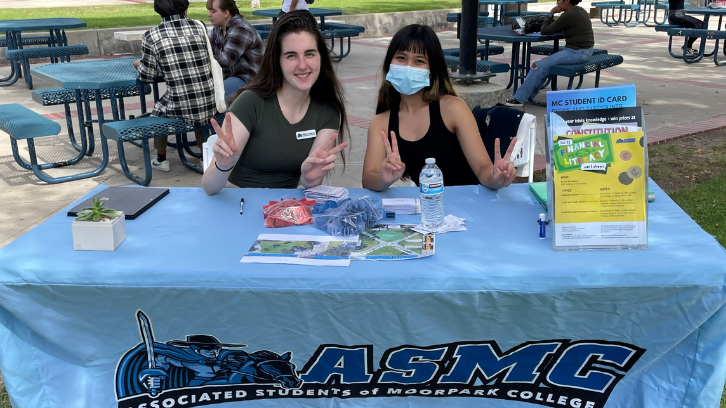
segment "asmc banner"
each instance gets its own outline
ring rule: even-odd
[[[603,408],[613,389],[646,351],[634,345],[600,340],[533,339],[503,352],[493,340],[468,341],[433,345],[402,345],[387,349],[376,366],[373,360],[373,345],[350,345],[324,344],[319,346],[301,369],[292,363],[293,350],[268,350],[246,351],[244,344],[220,342],[213,334],[187,335],[185,340],[156,341],[151,323],[145,312],[138,310],[137,317],[141,341],[122,356],[117,367],[115,388],[119,408],[159,408],[207,406],[220,403],[267,399],[305,398],[312,399],[390,398],[412,396],[445,399],[451,397],[467,397],[518,401],[546,407]]]

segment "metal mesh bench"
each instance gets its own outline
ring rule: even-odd
[[[491,61],[481,60],[476,60],[476,72],[500,73],[504,73],[510,71],[510,65],[506,63],[495,62]],[[448,68],[453,70],[457,70],[459,66],[459,58],[452,56],[445,56],[445,60]]]
[[[554,45],[540,45],[536,46],[530,46],[530,53],[533,55],[544,55],[548,56],[554,54]],[[602,49],[593,49],[593,55],[607,54],[609,51]]]
[[[567,89],[572,89],[573,79],[579,75],[579,83],[575,89],[579,89],[582,84],[584,75],[592,72],[596,72],[595,88],[599,87],[600,71],[623,63],[623,57],[619,55],[604,54],[594,55],[586,62],[578,64],[571,64],[553,65],[549,70],[550,75],[564,76],[570,78]]]
[[[639,23],[638,18],[635,18],[635,22],[632,22],[634,17],[639,17],[640,5],[638,4],[607,2],[603,2],[598,4],[594,4],[596,8],[600,10],[600,22],[609,26],[616,26],[622,24],[628,27],[635,27]],[[617,19],[614,17],[617,11]]]
[[[64,110],[69,139],[76,150],[80,150],[80,146],[77,144],[74,133],[70,105],[76,102],[76,94],[74,90],[62,88],[49,88],[47,89],[35,90],[31,92],[32,99],[37,103],[43,106],[47,106],[64,105]],[[121,119],[125,119],[125,110],[123,98],[139,96],[139,86],[127,86],[115,88]],[[84,103],[95,101],[96,97],[95,92],[83,92],[82,95]],[[102,89],[100,92],[102,101],[110,98],[110,89]],[[88,121],[86,125],[88,134],[93,135],[92,122]],[[151,86],[145,83],[144,88],[144,94],[148,96],[151,92]],[[91,118],[90,106],[86,105],[86,118]]]
[[[22,46],[39,45],[50,45],[51,36],[32,36],[30,37],[22,37]],[[6,38],[0,38],[0,48],[4,48],[8,47]]]
[[[654,28],[656,32],[666,32],[671,29],[674,28],[681,28],[681,27],[677,25],[667,24],[659,24],[661,25],[656,25]]]
[[[545,11],[544,12],[538,11],[524,11],[511,10],[503,12],[505,17],[520,16],[518,17],[526,16],[545,15],[549,13]]]
[[[487,60],[488,56],[495,55],[499,55],[504,53],[504,47],[497,45],[489,45],[487,54],[487,46],[477,46],[477,53],[478,57],[482,60]],[[444,55],[447,56],[459,57],[460,48],[450,48],[443,50]]]
[[[331,60],[335,62],[339,62],[350,53],[351,45],[351,37],[356,37],[365,31],[365,27],[354,25],[338,23],[325,23],[325,30],[320,31],[325,40],[331,40],[331,49],[335,47],[335,40],[340,39],[340,52],[336,55],[331,55]],[[257,24],[253,25],[262,39],[264,40],[268,38],[273,25],[271,24]],[[347,51],[344,51],[344,39],[347,38]]]
[[[708,57],[713,55],[715,65],[720,66],[726,65],[726,62],[719,62],[718,59],[719,51],[718,53],[719,41],[724,40],[723,53],[726,57],[726,31],[722,31],[702,29],[678,28],[674,28],[667,31],[670,38],[669,43],[669,51],[671,55],[675,56],[671,50],[671,46],[673,37],[684,37],[683,58],[686,63],[693,63],[698,62],[704,57]],[[700,38],[700,44],[698,56],[693,57],[688,57],[685,50],[687,46],[688,38],[692,37]],[[716,40],[715,48],[713,53],[707,54],[705,52],[706,40]]]
[[[95,176],[105,169],[108,160],[106,154],[101,165],[94,171],[59,177],[51,177],[45,174],[42,170],[67,166],[78,163],[86,153],[86,141],[82,138],[82,148],[77,156],[66,161],[39,164],[33,138],[58,135],[62,129],[59,124],[19,104],[0,105],[0,130],[9,134],[13,156],[17,164],[26,169],[31,170],[41,180],[52,184]],[[27,141],[30,163],[28,163],[20,157],[17,141],[23,139]]]
[[[152,178],[151,162],[148,142],[148,138],[163,137],[171,135],[176,135],[177,150],[182,163],[189,168],[201,174],[203,170],[199,167],[192,164],[187,160],[182,147],[185,143],[187,132],[204,131],[207,137],[212,127],[208,125],[201,127],[194,127],[179,119],[156,117],[145,117],[134,119],[103,124],[103,132],[106,137],[117,142],[119,162],[126,176],[137,184],[148,186]],[[131,173],[126,160],[123,142],[141,141],[143,151],[145,170],[145,178],[141,178]],[[221,127],[224,118],[224,114],[218,114],[215,118]]]
[[[33,89],[32,79],[29,62],[30,58],[56,58],[62,61],[70,61],[70,56],[75,55],[85,55],[89,53],[88,48],[83,45],[77,45],[73,46],[49,47],[28,49],[6,50],[6,58],[13,63],[20,63],[25,74],[24,77],[28,89]],[[14,83],[19,78],[20,71],[16,69],[14,79],[9,83]]]

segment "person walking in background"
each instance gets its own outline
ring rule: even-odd
[[[306,0],[283,0],[281,11],[279,15],[280,17],[285,13],[295,10],[309,10]]]
[[[207,48],[207,34],[200,24],[186,17],[189,0],[154,0],[154,9],[162,18],[162,23],[144,33],[141,44],[142,58],[134,63],[142,82],[155,82],[159,73],[163,75],[167,90],[155,105],[150,115],[155,116],[181,119],[192,126],[199,127],[206,125],[216,112],[216,108],[210,58]],[[166,156],[167,136],[154,138],[154,146],[157,151],[157,157],[151,161],[153,170],[171,171]],[[201,131],[195,133],[198,146],[202,146],[204,135]]]
[[[214,27],[210,35],[210,40],[215,59],[219,62],[224,74],[225,98],[250,82],[257,73],[264,53],[264,47],[263,42],[256,30],[240,13],[234,0],[207,0],[208,15],[210,22]]]
[[[536,96],[543,82],[549,75],[549,68],[554,65],[561,64],[575,64],[587,61],[592,56],[595,40],[589,13],[579,6],[580,0],[557,0],[557,5],[552,9],[542,25],[541,34],[548,35],[562,32],[566,44],[564,49],[533,63],[522,85],[517,89],[516,93],[506,100],[506,106],[521,106],[531,98]],[[558,19],[554,21],[554,14],[563,13]]]
[[[684,0],[669,0],[669,14],[668,19],[669,23],[685,28],[700,29],[703,27],[703,22],[696,18],[685,14],[684,5]],[[687,48],[683,50],[687,57],[693,57],[699,53],[691,47],[697,39],[697,37],[689,37],[688,39]]]

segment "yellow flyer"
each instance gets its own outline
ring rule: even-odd
[[[645,165],[645,140],[643,131],[624,133],[554,136],[552,145],[554,216],[554,249],[601,248],[647,248],[647,177]]]

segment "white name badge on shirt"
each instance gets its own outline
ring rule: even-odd
[[[296,136],[297,140],[301,140],[305,139],[314,138],[316,137],[316,130],[312,130],[302,131],[296,132]]]

